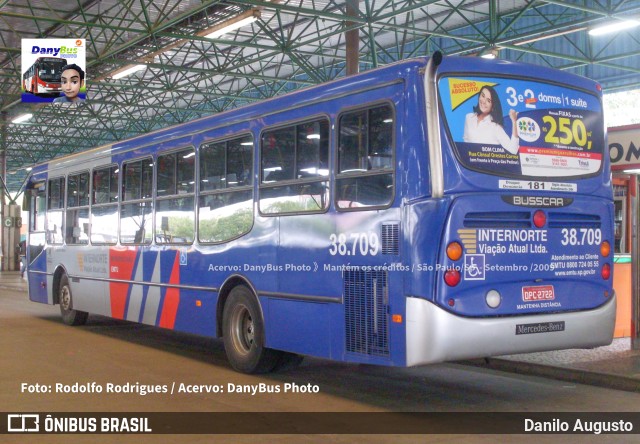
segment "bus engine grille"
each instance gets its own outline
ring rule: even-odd
[[[381,232],[382,236],[382,255],[399,255],[399,222],[394,222],[392,223],[383,223]]]
[[[389,355],[388,326],[388,299],[387,272],[379,271],[344,270],[344,290],[346,341],[346,352],[385,357]]]
[[[566,227],[581,228],[601,228],[601,217],[598,215],[574,213],[551,212],[549,215],[548,224],[550,228],[562,228]]]
[[[532,213],[525,211],[520,212],[513,211],[509,212],[471,212],[466,214],[463,222],[465,228],[532,228],[532,222],[531,224]],[[548,228],[601,228],[601,218],[599,215],[589,214],[548,211]]]

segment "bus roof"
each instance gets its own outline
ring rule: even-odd
[[[140,147],[184,137],[217,127],[230,125],[276,112],[289,101],[297,106],[304,106],[313,102],[326,100],[334,96],[347,93],[355,89],[367,88],[397,80],[406,76],[408,72],[425,66],[429,58],[421,57],[397,62],[351,76],[337,79],[322,84],[309,86],[286,94],[211,115],[163,128],[127,139],[103,145],[84,151],[53,159],[34,165],[34,173],[45,165],[55,167],[98,155],[112,155]],[[477,57],[463,57],[449,56],[443,58],[442,66],[448,72],[458,72],[463,73],[467,70],[495,73],[497,64],[501,73],[522,75],[524,64],[506,61],[487,60]],[[527,73],[532,72],[546,79],[557,77],[557,70],[535,65],[527,65]],[[573,81],[572,85],[581,88],[594,87],[595,82],[589,79],[568,73],[563,73]],[[212,126],[202,125],[206,122],[210,122]]]
[[[57,165],[73,163],[74,159],[80,161],[87,157],[99,155],[115,154],[142,146],[187,136],[208,129],[203,127],[203,122],[210,122],[217,127],[227,125],[261,116],[275,109],[279,109],[283,102],[294,102],[299,106],[329,98],[337,94],[348,92],[357,86],[358,88],[376,85],[398,79],[401,72],[405,72],[412,67],[419,68],[426,64],[427,58],[418,58],[398,62],[351,76],[334,80],[318,85],[313,85],[279,96],[271,98],[212,115],[173,125],[127,139],[102,145],[91,149],[56,158],[34,165],[34,170],[45,165]]]

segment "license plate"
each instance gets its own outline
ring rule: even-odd
[[[524,302],[539,301],[547,301],[555,299],[554,288],[552,285],[546,285],[542,286],[528,286],[522,287],[522,299]]]

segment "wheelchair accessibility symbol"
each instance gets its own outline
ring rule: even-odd
[[[485,280],[485,254],[466,254],[464,258],[464,280]]]

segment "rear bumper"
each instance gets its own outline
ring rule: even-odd
[[[610,344],[612,340],[616,313],[616,294],[600,308],[586,311],[576,312],[490,318],[467,318],[454,315],[423,299],[417,298],[407,298],[406,314],[407,324],[407,365],[409,366],[472,358],[573,348],[590,348]],[[560,323],[564,323],[564,329],[560,331]],[[519,325],[520,334],[516,334]]]

